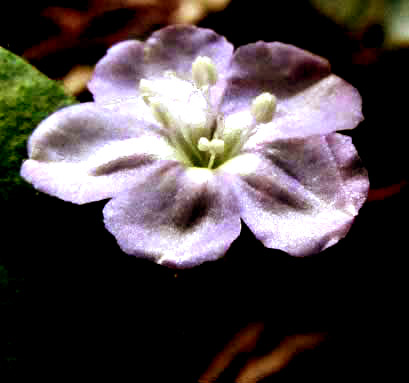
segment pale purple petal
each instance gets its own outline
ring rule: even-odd
[[[178,73],[190,73],[192,62],[199,56],[206,56],[212,59],[216,66],[219,72],[224,73],[229,67],[233,51],[233,46],[222,36],[209,29],[198,28],[194,26],[187,26],[177,25],[164,28],[154,33],[146,42],[145,57],[149,65],[146,72],[151,76],[155,76],[165,70],[172,70]]]
[[[144,76],[144,44],[135,40],[131,40],[119,43],[108,49],[107,54],[97,63],[91,80],[88,84],[89,89],[93,95],[96,102],[106,103],[109,102],[119,102],[131,98],[137,98],[139,94],[138,88],[140,79]]]
[[[138,97],[139,93],[138,86],[141,79],[162,77],[165,71],[172,71],[183,77],[189,77],[192,63],[198,56],[207,56],[213,60],[220,74],[220,81],[214,88],[224,87],[224,76],[232,58],[233,47],[225,38],[208,29],[204,29],[191,26],[176,25],[164,28],[156,32],[144,43],[133,41],[122,42],[109,49],[106,56],[98,62],[92,79],[88,86],[97,102],[109,102]]]
[[[229,185],[229,175],[215,174],[205,169],[192,168],[188,169],[178,165],[169,164],[158,169],[156,173],[145,178],[144,182],[113,198],[104,208],[105,226],[115,236],[122,250],[128,254],[152,259],[161,264],[177,268],[193,267],[206,261],[214,260],[224,255],[230,245],[240,233],[240,218],[236,201]]]
[[[346,235],[359,209],[366,198],[369,185],[367,176],[350,138],[336,133],[325,136],[316,136],[305,139],[294,139],[274,143],[262,153],[247,153],[237,157],[225,165],[219,170],[237,174],[235,181],[236,195],[241,205],[241,217],[257,237],[265,246],[283,250],[293,255],[302,256],[318,252],[334,244]]]
[[[253,99],[263,92],[269,92],[277,96],[277,112],[271,123],[263,125],[253,137],[253,143],[268,140],[295,137],[305,137],[317,134],[326,134],[340,130],[353,129],[363,119],[361,111],[361,97],[356,89],[338,77],[330,73],[330,66],[325,59],[293,46],[280,43],[271,43],[260,42],[244,46],[238,49],[234,55],[221,110],[226,114],[227,118],[231,117],[236,121],[245,124],[251,121],[250,106]]]
[[[93,103],[86,103],[65,108],[52,115],[41,123],[31,136],[28,143],[29,159],[24,162],[21,171],[22,177],[42,191],[68,201],[80,204],[103,199],[116,195],[140,177],[138,168],[143,167],[156,160],[169,161],[175,161],[174,152],[158,129],[147,130],[144,124],[137,120],[100,107]]]

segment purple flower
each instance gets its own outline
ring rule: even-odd
[[[368,179],[350,138],[334,131],[354,128],[362,120],[360,95],[355,88],[331,73],[327,60],[290,45],[260,42],[243,46],[234,52],[231,44],[212,31],[189,26],[170,26],[155,33],[146,42],[126,41],[113,46],[98,64],[89,87],[96,101],[64,108],[43,121],[28,140],[29,159],[22,166],[21,175],[39,190],[68,201],[79,204],[110,198],[103,211],[106,228],[114,235],[123,251],[131,255],[149,258],[171,267],[186,268],[220,258],[239,235],[242,219],[266,247],[283,250],[298,257],[318,252],[332,245],[345,236],[367,195]]]

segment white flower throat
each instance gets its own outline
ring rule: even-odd
[[[213,107],[210,100],[210,91],[212,86],[216,84],[218,77],[217,69],[213,61],[208,57],[198,56],[192,64],[191,72],[187,77],[182,77],[170,71],[165,71],[162,77],[152,80],[140,79],[139,88],[142,98],[150,108],[154,118],[168,133],[168,137],[175,150],[179,160],[188,166],[212,169],[216,168],[228,160],[236,156],[257,125],[270,122],[274,115],[276,108],[276,96],[266,92],[254,98],[249,108],[254,122],[244,129],[226,129],[225,125],[224,116]]]

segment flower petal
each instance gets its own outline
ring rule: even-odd
[[[304,139],[294,139],[277,142],[266,151],[264,155],[253,153],[242,154],[220,168],[220,170],[238,174],[235,179],[236,195],[240,202],[242,219],[266,247],[281,249],[293,255],[302,256],[318,252],[332,245],[345,236],[355,216],[366,198],[369,185],[366,172],[361,166],[357,153],[349,137],[334,133],[327,136],[316,136]]]
[[[338,130],[353,129],[363,119],[361,111],[361,97],[356,89],[335,75],[330,74],[330,65],[325,59],[293,46],[276,42],[272,43],[259,42],[239,48],[234,55],[221,110],[228,118],[238,114],[234,119],[247,123],[251,121],[250,106],[253,99],[264,92],[269,92],[277,96],[277,111],[271,123],[262,125],[259,130],[253,137],[254,142],[258,142],[268,139],[276,139],[296,137],[305,137],[317,134],[327,134]]]
[[[216,175],[207,169],[192,168],[186,169],[179,165],[170,164],[159,167],[156,172],[145,178],[144,182],[112,199],[104,208],[105,226],[116,238],[123,251],[131,255],[150,258],[161,264],[177,268],[192,267],[206,261],[214,260],[224,255],[230,245],[240,233],[240,218],[236,201],[232,196],[228,180],[230,176],[220,174]]]
[[[97,63],[91,80],[88,84],[89,89],[93,95],[95,101],[104,103],[109,102],[119,102],[129,98],[137,98],[138,94],[138,80],[144,76],[144,44],[138,41],[128,40],[117,44],[108,49],[107,54]]]
[[[183,77],[190,76],[191,66],[197,56],[209,56],[214,62],[220,75],[220,84],[224,83],[224,74],[227,70],[232,56],[233,48],[231,44],[227,42],[225,38],[208,29],[204,29],[191,26],[176,25],[164,28],[156,32],[144,43],[133,41],[122,42],[109,49],[106,56],[98,62],[92,79],[89,84],[89,88],[97,102],[107,102],[118,101],[130,98],[136,98],[139,94],[138,84],[141,79],[162,77],[165,71],[172,71]]]
[[[206,56],[212,59],[216,66],[218,71],[223,75],[227,70],[230,63],[233,51],[233,46],[222,36],[209,29],[198,28],[194,26],[179,25],[164,28],[156,32],[147,40],[145,50],[145,58],[149,64],[148,72],[152,77],[166,70],[172,70],[178,73],[190,73],[193,61],[199,56]]]
[[[24,162],[21,171],[21,176],[34,185],[37,189],[65,200],[80,204],[111,197],[117,194],[135,180],[135,174],[138,168],[158,159],[176,161],[177,157],[160,131],[148,130],[142,122],[98,106],[93,103],[86,103],[62,109],[42,122],[29,139],[28,148],[30,158]]]

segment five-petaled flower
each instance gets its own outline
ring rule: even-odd
[[[355,88],[331,73],[327,60],[290,45],[260,42],[241,47],[234,52],[231,44],[212,31],[191,26],[171,26],[154,33],[146,42],[126,41],[113,46],[97,65],[89,87],[96,101],[65,108],[48,117],[33,133],[28,142],[29,158],[22,166],[21,175],[39,190],[70,202],[81,204],[110,198],[103,211],[105,226],[115,237],[123,251],[131,255],[149,258],[171,267],[185,268],[220,258],[240,233],[242,220],[266,247],[280,249],[296,256],[316,253],[332,245],[345,236],[367,195],[368,179],[350,137],[334,132],[354,128],[362,120],[360,95]]]

